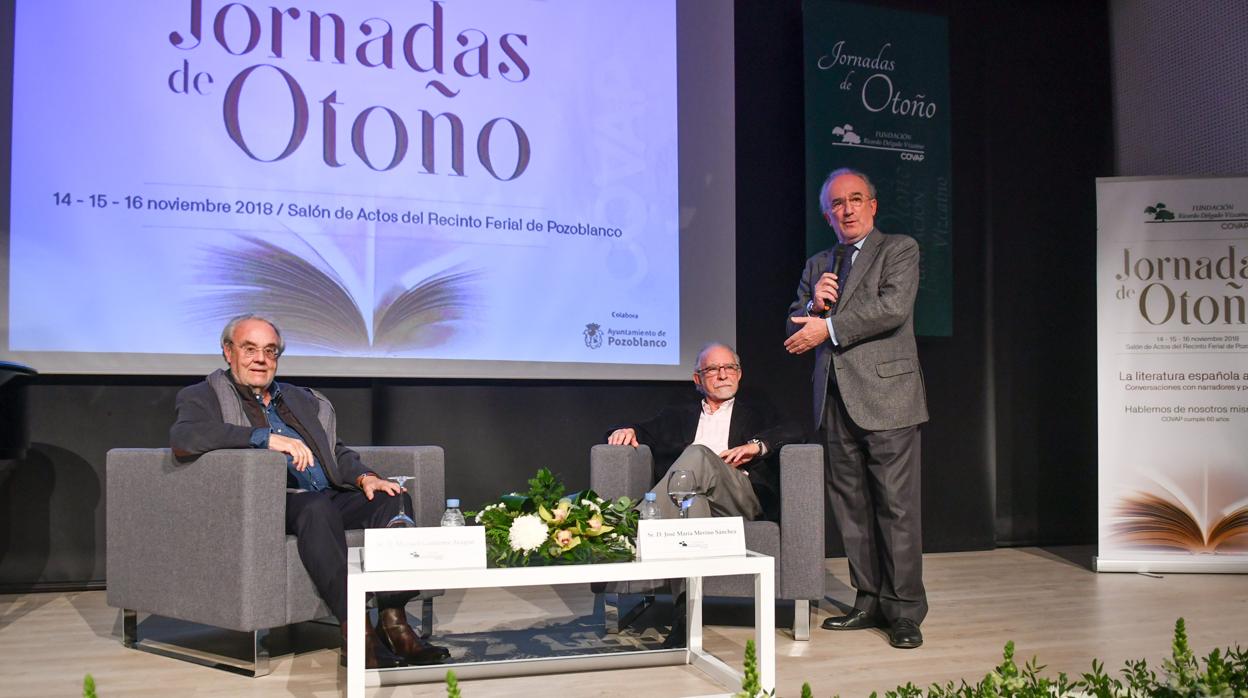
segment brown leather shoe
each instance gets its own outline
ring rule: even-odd
[[[378,630],[382,638],[397,655],[413,665],[425,665],[441,663],[450,656],[449,650],[443,647],[423,642],[408,623],[405,608],[382,608],[378,610],[379,624]]]
[[[392,652],[379,640],[370,626],[365,635],[365,668],[369,669],[402,667],[408,665],[403,659]],[[341,666],[347,666],[347,630],[346,623],[341,623],[342,645],[340,659]]]

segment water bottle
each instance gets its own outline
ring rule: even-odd
[[[656,494],[653,492],[646,492],[639,508],[639,518],[642,520],[652,520],[661,519],[662,516],[656,500]]]
[[[441,527],[457,526],[465,526],[465,519],[460,509],[460,500],[455,498],[447,499],[447,507],[441,519]]]

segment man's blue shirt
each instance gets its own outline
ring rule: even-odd
[[[302,436],[283,421],[275,407],[281,399],[279,385],[275,382],[269,387],[270,397],[269,405],[265,405],[262,396],[256,394],[255,398],[263,410],[269,426],[255,429],[251,437],[250,442],[253,448],[268,448],[269,434],[274,433],[303,442]],[[313,464],[301,472],[296,469],[291,455],[286,454],[288,480],[287,485],[291,488],[315,491],[326,489],[330,486],[322,466],[314,459]]]

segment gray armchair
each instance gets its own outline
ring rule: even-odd
[[[747,549],[774,557],[776,565],[776,598],[794,601],[794,639],[809,640],[811,601],[817,601],[824,596],[824,468],[822,447],[817,445],[787,445],[780,451],[781,522],[749,521],[744,525]],[[638,500],[652,485],[652,455],[649,447],[614,446],[602,444],[592,447],[590,485],[602,497],[612,499],[624,496]],[[751,576],[707,578],[704,583],[704,593],[709,596],[753,597],[754,589]]]
[[[123,642],[127,646],[253,676],[269,674],[267,638],[270,629],[331,615],[301,563],[294,536],[286,536],[284,520],[286,484],[285,455],[271,450],[222,450],[205,454],[190,462],[178,462],[169,449],[112,449],[106,459],[107,526],[106,549],[108,605],[123,609]],[[444,454],[441,447],[358,447],[363,462],[380,476],[414,475],[407,485],[414,508],[412,518],[421,526],[437,526],[444,506]],[[255,658],[242,666],[161,646],[141,644],[136,632],[138,611],[252,634]],[[422,594],[422,635],[431,631],[433,591]],[[347,531],[348,546],[363,545],[363,530]]]

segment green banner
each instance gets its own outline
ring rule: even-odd
[[[915,328],[918,335],[948,336],[952,335],[952,210],[947,20],[942,17],[829,0],[804,0],[807,173],[807,248],[810,255],[835,243],[835,235],[819,211],[819,188],[830,171],[844,166],[867,173],[878,190],[877,228],[887,233],[902,233],[916,238],[921,246],[921,282],[916,305]]]

